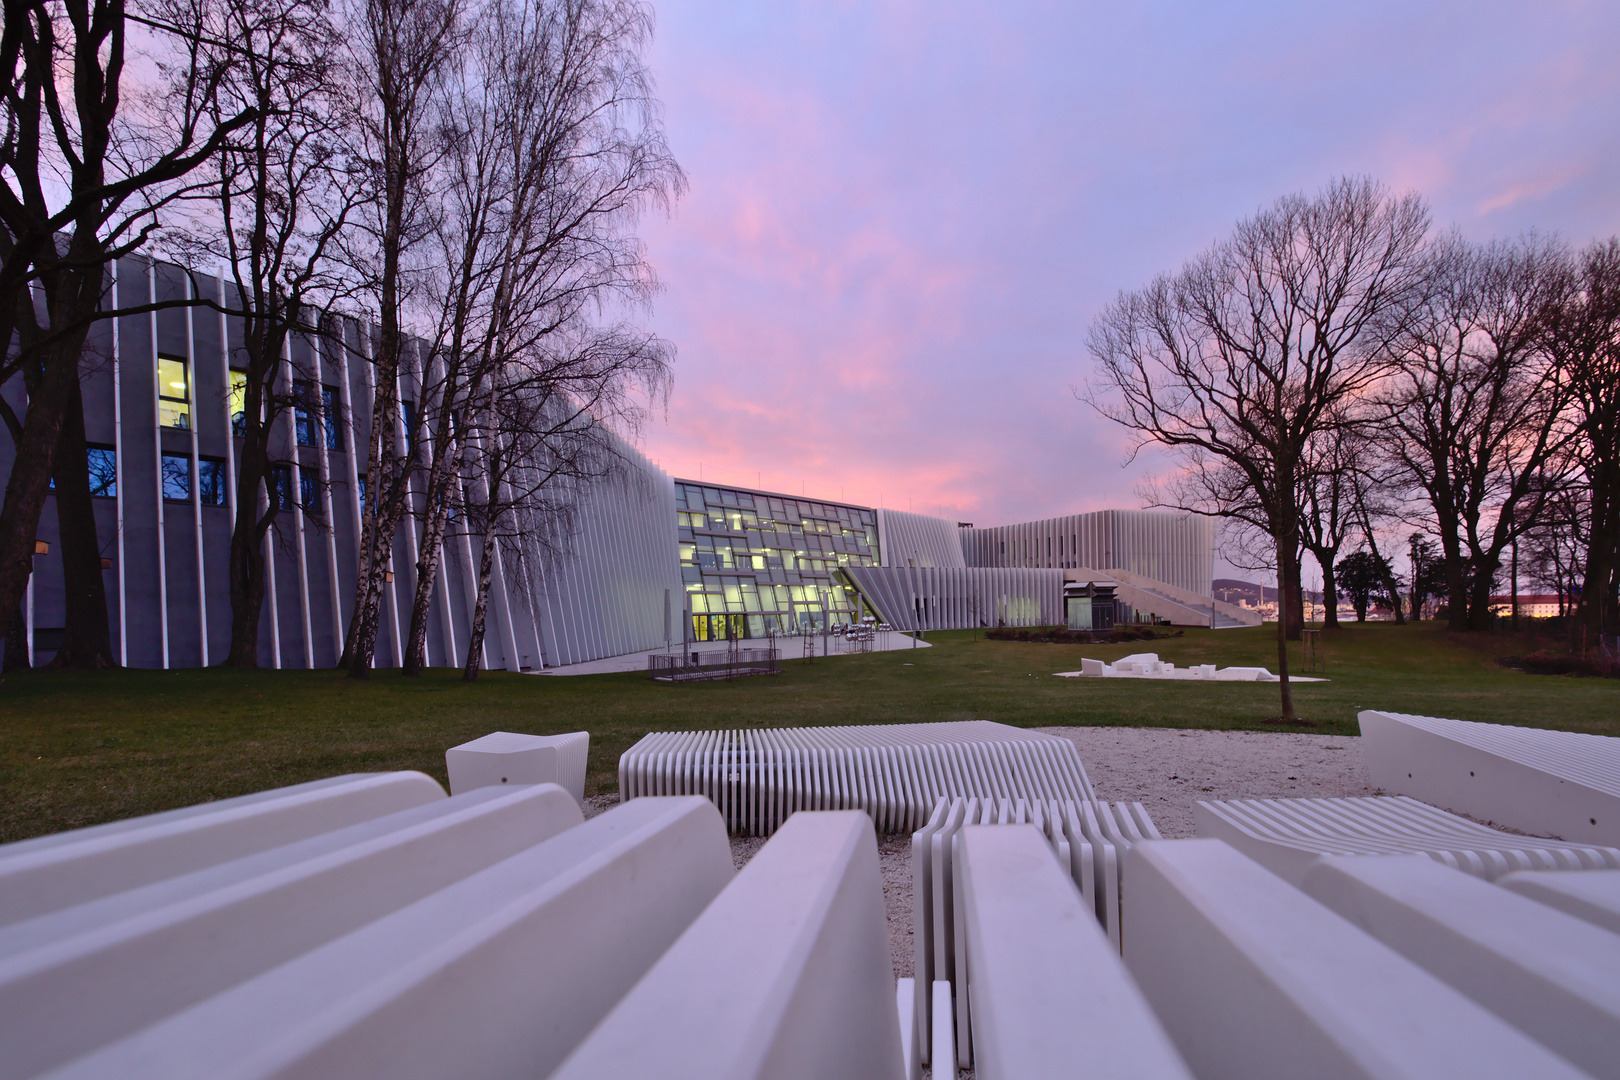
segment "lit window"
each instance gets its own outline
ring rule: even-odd
[[[226,473],[226,464],[223,460],[210,458],[199,458],[199,495],[201,503],[208,506],[227,506]]]
[[[87,451],[90,494],[95,497],[117,498],[117,476],[115,452],[113,448],[90,446]]]
[[[245,371],[234,369],[229,372],[230,388],[230,413],[233,436],[244,437],[246,433],[246,403],[248,375]]]
[[[189,384],[186,362],[183,358],[159,355],[158,362],[159,426],[183,429],[190,429]]]
[[[183,454],[162,454],[162,497],[168,501],[189,501],[191,497],[191,488],[192,478],[190,458]]]

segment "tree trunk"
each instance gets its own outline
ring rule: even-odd
[[[1295,714],[1288,671],[1288,645],[1287,620],[1283,613],[1281,581],[1279,579],[1279,616],[1277,625],[1278,665],[1278,672],[1280,683],[1280,696],[1281,718],[1285,720],[1295,720]],[[1285,550],[1285,545],[1278,545],[1278,564],[1280,569],[1291,561]],[[1286,545],[1288,552],[1297,550],[1297,546]],[[1297,566],[1294,573],[1297,581]]]
[[[1475,571],[1469,580],[1466,630],[1477,632],[1487,631],[1490,627],[1490,598],[1495,574],[1500,566],[1499,555],[1487,552],[1474,560]]]
[[[1282,545],[1297,553],[1286,559],[1279,552],[1278,565],[1278,586],[1279,624],[1283,626],[1286,640],[1300,641],[1303,624],[1303,593],[1301,579],[1302,575],[1297,543],[1291,540]]]
[[[260,528],[263,481],[262,467],[244,452],[237,494],[237,510],[232,535],[228,567],[232,615],[230,652],[224,662],[226,666],[256,668],[259,664],[259,631],[265,594],[265,572],[264,541],[267,531]]]
[[[1334,558],[1337,549],[1327,552],[1318,558],[1322,573],[1324,618],[1324,628],[1337,628],[1340,626],[1337,612],[1338,596],[1334,566]]]
[[[443,541],[450,506],[449,485],[454,474],[455,454],[446,426],[442,430],[427,486],[427,514],[418,558],[416,588],[403,667],[405,676],[416,676],[426,665],[425,642],[434,586],[442,563]],[[441,424],[447,425],[448,409]]]
[[[24,604],[18,604],[14,610],[5,633],[3,664],[0,664],[0,673],[8,674],[14,671],[32,669],[27,644],[27,631]]]
[[[1603,633],[1611,633],[1616,625],[1611,608],[1616,568],[1616,550],[1620,535],[1620,487],[1608,463],[1594,461],[1589,471],[1590,512],[1591,518],[1582,585],[1575,619],[1571,623],[1572,645],[1579,643],[1583,629],[1587,641],[1599,641]]]
[[[485,633],[488,603],[491,587],[495,545],[494,529],[489,525],[484,531],[481,550],[476,599],[469,638],[468,654],[464,672],[464,682],[474,682],[478,680],[481,664],[482,645]]]
[[[118,666],[111,648],[107,604],[93,500],[90,493],[81,390],[76,378],[69,390],[53,464],[65,593],[65,634],[61,648],[47,666],[53,668],[98,669]]]

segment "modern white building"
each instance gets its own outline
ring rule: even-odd
[[[501,545],[484,648],[489,669],[536,670],[662,647],[668,642],[761,636],[855,620],[867,613],[905,629],[1065,623],[1064,585],[1099,577],[1119,583],[1118,602],[1138,614],[1198,625],[1244,622],[1228,604],[1211,607],[1212,527],[1207,518],[1174,513],[1111,511],[984,529],[918,514],[672,479],[627,444],[618,445],[624,466],[613,479],[576,493],[567,535],[529,536]],[[237,422],[243,406],[236,321],[208,309],[182,306],[99,323],[87,344],[82,377],[87,437],[115,655],[128,666],[155,668],[206,666],[225,657],[229,642],[228,551],[236,501]],[[336,340],[295,340],[290,365],[307,384],[312,407],[284,414],[272,445],[280,513],[272,533],[259,649],[262,666],[313,668],[336,664],[348,622],[355,582],[373,373],[362,328],[349,322]],[[476,567],[474,539],[451,530],[437,583],[427,641],[430,666],[465,663]],[[25,612],[34,663],[49,660],[63,634],[63,580],[54,497],[46,502]],[[117,266],[114,303],[234,297],[224,282],[130,257]],[[384,600],[376,663],[397,667],[414,592],[420,521],[406,520],[395,539],[392,580]],[[424,383],[420,366],[401,375],[402,410],[408,428]],[[19,379],[4,390],[20,413],[24,401]],[[0,473],[9,472],[13,447],[0,442]]]

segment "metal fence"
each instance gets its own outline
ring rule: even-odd
[[[774,647],[764,648],[736,648],[720,651],[655,653],[648,656],[649,675],[654,680],[671,682],[713,679],[729,679],[753,675],[781,673],[780,655]]]

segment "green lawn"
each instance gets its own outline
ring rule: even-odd
[[[933,648],[784,664],[781,676],[670,686],[634,674],[563,678],[491,674],[469,688],[447,669],[409,680],[390,670],[358,683],[333,672],[191,670],[171,672],[24,673],[0,679],[0,842],[347,772],[417,768],[444,780],[444,748],[497,729],[546,734],[584,729],[592,735],[588,791],[614,791],[618,754],[648,730],[990,719],[1019,726],[1124,725],[1269,730],[1261,721],[1278,713],[1276,685],[1058,679],[1053,672],[1079,669],[1081,655],[1107,660],[1150,649],[1179,665],[1198,663],[1275,665],[1274,627],[1210,631],[1155,642],[1096,646],[991,642],[965,631],[932,634]],[[1297,708],[1327,733],[1354,734],[1356,711],[1373,708],[1620,735],[1620,681],[1525,675],[1496,666],[1494,656],[1534,648],[1505,636],[1451,637],[1438,627],[1368,624],[1327,634],[1325,683],[1295,686]]]

